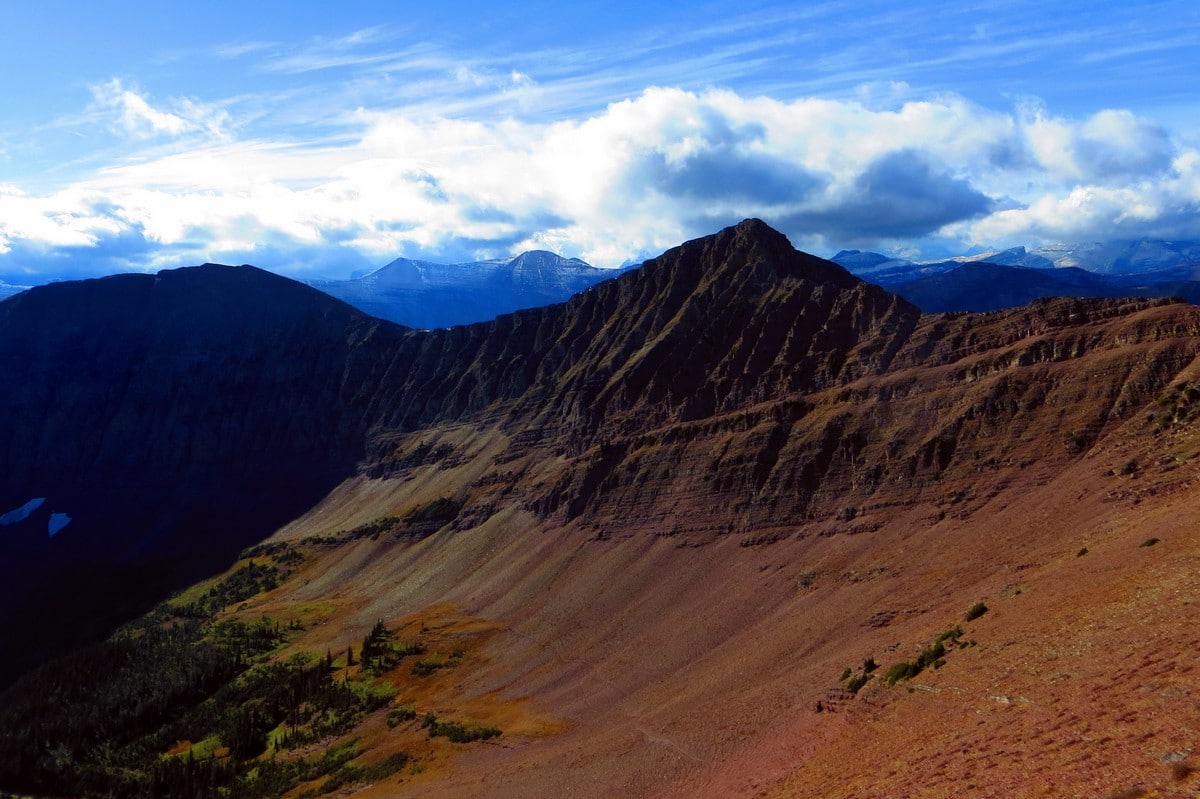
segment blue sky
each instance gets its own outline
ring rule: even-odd
[[[0,280],[16,283],[217,261],[248,262],[296,276],[344,276],[402,255],[455,261],[546,248],[608,266],[644,257],[747,216],[759,216],[786,232],[796,245],[825,255],[849,246],[924,257],[1002,246],[1134,237],[1200,238],[1200,11],[1194,2],[1131,3],[1112,10],[1094,2],[864,3],[608,3],[593,9],[562,3],[215,2],[180,11],[160,2],[9,4],[0,29]]]

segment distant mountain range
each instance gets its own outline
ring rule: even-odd
[[[998,250],[927,261],[915,261],[870,251],[844,250],[830,258],[856,276],[905,297],[926,312],[985,311],[1018,306],[1042,297],[1177,297],[1200,303],[1200,242],[1142,239]],[[303,282],[372,316],[416,329],[437,329],[491,320],[502,314],[558,303],[630,268],[598,269],[577,258],[568,258],[546,251],[529,251],[513,257],[449,264],[400,257],[365,275],[347,280],[313,279]],[[0,300],[30,288],[0,282]]]
[[[844,250],[830,259],[861,278],[897,293],[928,312],[995,310],[1023,305],[1035,299],[1055,296],[1102,297],[1177,297],[1200,303],[1200,242],[1142,239],[998,250],[933,261],[913,261],[868,251]],[[530,251],[512,258],[450,264],[400,258],[364,276],[349,280],[309,280],[311,285],[371,315],[417,329],[434,329],[489,320],[506,313],[560,302],[622,271],[601,269],[545,251]]]
[[[859,250],[842,250],[831,259],[858,276],[897,293],[927,312],[966,311],[987,311],[1019,306],[1040,298],[1058,296],[1089,297],[1179,297],[1195,303],[1200,300],[1200,241],[1169,242],[1145,239],[1136,241],[1047,246],[1030,251],[1023,247],[952,258],[940,261],[917,262]]]
[[[578,259],[567,258],[545,251],[529,251],[512,258],[450,264],[400,258],[362,277],[349,280],[309,280],[309,284],[376,317],[418,329],[434,329],[490,320],[499,315],[523,309],[564,302],[575,294],[618,274],[620,270],[595,268]]]
[[[0,281],[0,299],[3,299],[12,296],[28,289],[28,286],[13,285]]]

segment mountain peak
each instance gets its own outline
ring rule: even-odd
[[[723,273],[736,273],[762,286],[787,277],[832,284],[842,289],[851,289],[862,282],[837,264],[797,250],[785,235],[756,218],[749,218],[708,236],[686,242],[646,264],[675,262],[678,269],[701,269],[714,277]]]

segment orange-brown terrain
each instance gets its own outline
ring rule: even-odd
[[[282,584],[227,613],[297,621],[303,629],[286,650],[343,653],[381,619],[403,640],[419,640],[444,667],[415,681],[399,666],[395,704],[496,726],[503,736],[466,745],[428,738],[417,719],[390,728],[379,709],[354,732],[367,763],[403,749],[415,759],[395,777],[341,790],[350,796],[675,797],[1193,797],[1200,790],[1200,634],[1195,604],[1200,596],[1200,434],[1200,308],[1172,301],[1060,299],[982,315],[930,315],[791,246],[759,221],[682,246],[561,306],[502,317],[494,323],[374,341],[387,331],[366,334],[348,361],[340,394],[362,413],[368,444],[358,470],[270,539],[304,555]],[[888,682],[889,669],[938,648],[919,673]]]
[[[613,315],[550,393],[387,436],[375,463],[274,537],[309,551],[309,560],[282,586],[248,605],[249,614],[320,603],[327,614],[301,640],[307,649],[345,648],[380,618],[399,628],[414,620],[486,630],[439,691],[418,698],[420,709],[493,721],[507,730],[500,739],[451,749],[433,770],[363,788],[360,796],[846,796],[1195,796],[1200,790],[1192,752],[1200,737],[1200,631],[1196,625],[1200,443],[1190,421],[1200,400],[1200,310],[1177,302],[1056,300],[987,315],[925,316],[865,283],[769,271],[775,238],[753,222],[664,255],[652,276],[699,262],[699,276],[682,297],[669,294],[681,281],[622,279],[593,291],[640,292],[642,316]],[[462,504],[453,519],[417,534],[399,521],[377,537],[311,544],[386,516],[399,518],[444,496]],[[958,624],[940,665],[888,686],[883,675]],[[855,696],[839,678],[869,657],[880,666]],[[754,303],[744,310],[719,300],[733,293]],[[973,621],[963,616],[978,601],[989,609]]]

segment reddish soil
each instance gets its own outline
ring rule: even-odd
[[[736,535],[701,541],[659,536],[633,521],[623,535],[605,541],[575,524],[557,525],[511,509],[470,530],[444,531],[420,542],[359,541],[323,554],[267,600],[276,604],[330,602],[333,613],[301,644],[340,647],[360,638],[376,617],[398,622],[442,602],[491,628],[478,660],[457,673],[450,710],[485,701],[496,718],[506,706],[522,705],[544,725],[512,726],[500,741],[443,749],[426,774],[404,779],[404,796],[1017,796],[1115,796],[1140,786],[1160,796],[1193,796],[1200,783],[1188,770],[1200,731],[1200,633],[1194,622],[1200,575],[1200,540],[1191,521],[1200,515],[1196,460],[1172,461],[1119,474],[1131,459],[1148,464],[1170,450],[1191,451],[1191,430],[1149,438],[1137,430],[1120,432],[1049,479],[1037,468],[1007,470],[1005,489],[959,514],[922,502],[873,517],[871,532],[853,533],[833,522],[798,524],[784,540],[747,546]],[[945,666],[890,687],[873,678],[856,697],[841,690],[841,671],[872,656],[883,668],[911,658],[939,632],[959,623],[974,646],[948,652]],[[390,497],[378,516],[413,498],[403,488],[438,493],[444,484],[431,468],[407,481],[359,482],[313,514],[313,519],[362,512],[376,496]],[[978,600],[990,607],[983,617],[965,623],[964,612]],[[393,796],[401,784],[385,782],[361,795]],[[314,532],[303,519],[288,531],[293,538]]]
[[[249,608],[319,618],[296,647],[339,651],[383,618],[395,626],[417,617],[479,626],[471,656],[422,701],[499,720],[504,737],[421,754],[418,771],[360,790],[361,796],[668,797],[1184,797],[1200,792],[1200,672],[1200,630],[1195,623],[1200,575],[1200,438],[1192,423],[1200,411],[1200,309],[1170,302],[1055,300],[986,315],[925,316],[872,288],[766,273],[764,259],[743,258],[744,268],[696,272],[697,287],[676,298],[663,269],[601,291],[633,304],[635,287],[662,299],[598,325],[605,339],[561,375],[560,392],[530,393],[475,418],[389,434],[376,450],[379,462],[277,534],[311,555],[287,583]],[[733,345],[696,343],[702,377],[689,379],[679,361],[712,306],[745,331]],[[888,686],[881,677],[959,624],[963,632],[940,666]],[[453,498],[453,518],[397,523],[375,538],[350,538],[346,532],[380,519],[421,519]],[[839,678],[870,657],[882,667],[855,696]],[[738,232],[676,252],[678,275]],[[378,730],[367,737],[368,755],[408,745]],[[768,322],[790,307],[798,315],[785,335]],[[969,623],[964,614],[979,601],[990,610]]]

